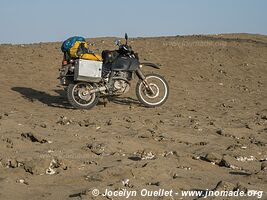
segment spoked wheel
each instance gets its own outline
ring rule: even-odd
[[[136,87],[136,94],[138,99],[141,103],[147,107],[154,107],[163,105],[166,101],[168,97],[169,93],[169,87],[165,79],[161,76],[157,74],[148,74],[144,77],[146,77],[145,81],[139,80]]]
[[[69,84],[67,90],[67,95],[69,103],[74,107],[80,109],[90,109],[95,106],[98,102],[99,98],[99,93],[94,93],[90,94],[90,90],[94,89],[95,88],[93,84],[92,83],[80,82],[81,83],[72,84],[74,83]]]

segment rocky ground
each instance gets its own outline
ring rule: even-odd
[[[0,45],[0,91],[0,199],[66,199],[70,200],[83,199],[119,199],[115,197],[92,197],[91,190],[97,187],[102,194],[107,187],[111,190],[126,189],[139,191],[143,188],[154,190],[162,189],[185,190],[235,190],[239,189],[244,191],[255,190],[263,191],[262,199],[267,199],[267,54],[267,36],[239,34],[223,35],[162,37],[156,38],[139,38],[131,39],[131,45],[139,53],[141,60],[152,61],[163,65],[158,73],[163,74],[170,84],[170,98],[162,107],[150,109],[142,107],[138,102],[133,87],[129,93],[108,103],[106,107],[101,102],[91,110],[74,110],[66,100],[65,92],[57,80],[62,58],[60,43],[46,43],[23,45]],[[95,43],[92,49],[99,52],[104,49],[115,49],[113,38],[98,38],[89,40]],[[178,197],[166,197],[157,199],[193,199]],[[236,197],[233,199],[257,199],[257,197]],[[146,199],[140,197],[134,199]]]

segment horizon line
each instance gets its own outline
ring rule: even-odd
[[[267,34],[258,33],[240,32],[227,32],[223,33],[210,33],[204,34],[206,33],[194,34],[186,34],[168,35],[149,36],[140,36],[128,37],[134,39],[147,38],[147,39],[151,38],[155,38],[172,37],[183,37],[202,36],[209,36],[228,35],[247,35],[262,36],[267,37]],[[48,41],[25,42],[21,43],[4,42],[0,42],[0,45],[32,45],[46,43],[57,43],[62,42],[69,38],[69,37],[61,41],[56,40]],[[91,38],[83,37],[86,39],[101,39],[101,38],[105,39],[110,38],[115,38],[122,39],[125,37],[109,36],[97,36],[95,37],[89,37]],[[70,37],[72,37],[71,35]]]

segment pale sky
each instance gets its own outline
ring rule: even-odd
[[[0,0],[0,43],[27,43],[40,42],[61,41],[71,36],[78,35],[88,38],[106,36],[112,36],[123,37],[126,31],[130,37],[145,36],[165,36],[176,35],[199,34],[230,33],[242,32],[251,33],[267,34],[267,1],[263,0],[157,0],[103,0],[99,1],[95,0],[17,0]]]

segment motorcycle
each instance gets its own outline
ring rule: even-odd
[[[138,100],[146,107],[155,107],[163,105],[166,101],[169,95],[169,87],[167,82],[162,75],[154,73],[145,74],[140,70],[144,66],[151,67],[157,69],[161,69],[158,65],[146,62],[141,63],[139,60],[138,54],[133,51],[131,46],[128,43],[128,36],[126,32],[125,37],[125,44],[122,44],[119,39],[115,42],[118,47],[118,50],[110,51],[106,50],[102,52],[102,61],[89,61],[91,66],[86,66],[81,59],[70,60],[67,64],[65,61],[60,70],[60,74],[59,78],[62,85],[67,87],[67,97],[69,102],[74,108],[81,109],[90,109],[96,105],[101,97],[103,98],[107,98],[111,96],[118,96],[126,93],[130,90],[131,82],[137,75],[139,79],[136,85],[136,95]],[[81,73],[88,70],[87,75],[81,74]],[[92,69],[96,69],[93,72]]]

